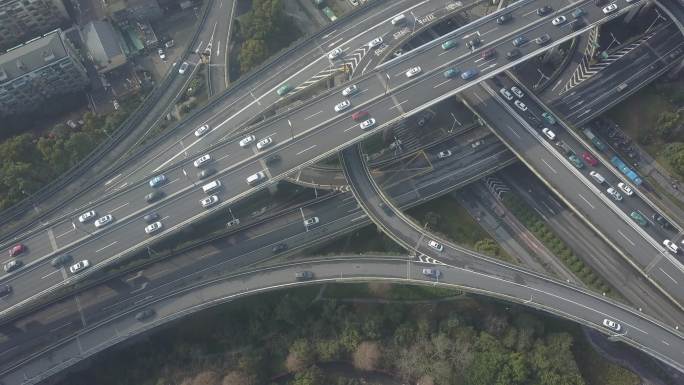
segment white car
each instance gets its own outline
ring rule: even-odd
[[[113,216],[110,214],[109,214],[97,219],[94,223],[94,224],[96,228],[100,228],[112,222],[113,220]]]
[[[144,229],[146,234],[150,234],[154,233],[158,231],[163,227],[161,222],[157,221],[145,227],[145,229]]]
[[[542,132],[549,140],[554,140],[556,136],[555,133],[548,128],[544,128],[543,127]]]
[[[178,72],[180,73],[178,74],[184,74],[188,68],[190,63],[184,62],[180,65]]]
[[[446,150],[438,153],[438,158],[441,159],[443,159],[452,156],[452,152],[450,150]]]
[[[620,193],[612,187],[609,187],[606,191],[613,199],[617,201],[621,201],[622,199],[622,197]]]
[[[405,73],[406,77],[410,78],[415,76],[421,73],[422,70],[420,66],[416,66],[411,68]]]
[[[510,90],[511,90],[511,92],[519,98],[523,98],[525,96],[523,92],[517,87],[516,86],[512,86]]]
[[[443,251],[443,245],[433,240],[429,240],[431,241],[428,241],[428,245],[432,248],[440,252]]]
[[[78,219],[80,223],[84,223],[89,221],[96,217],[97,213],[93,210],[81,214],[78,218]]]
[[[228,228],[239,225],[240,223],[240,222],[239,218],[235,218],[226,223],[226,227]]]
[[[632,196],[634,192],[633,191],[630,186],[623,182],[619,182],[618,184],[618,188],[624,192],[627,196]]]
[[[210,161],[211,160],[211,156],[208,154],[206,154],[196,159],[193,164],[196,168],[200,168],[202,165]]]
[[[90,264],[88,260],[82,260],[69,267],[69,271],[73,274],[77,273],[81,271],[90,266]]]
[[[331,60],[333,60],[339,57],[343,52],[341,48],[337,48],[330,52],[329,51],[328,58]]]
[[[210,127],[209,126],[208,124],[204,124],[197,129],[195,130],[194,135],[197,137],[199,137],[203,135],[207,132],[208,132]]]
[[[351,104],[349,100],[345,100],[335,105],[334,109],[336,113],[337,112],[341,112],[347,109],[351,106]]]
[[[528,107],[522,102],[520,100],[516,100],[514,103],[516,107],[522,111],[527,111]]]
[[[552,20],[552,25],[557,26],[562,24],[566,22],[567,20],[565,16],[558,16]]]
[[[270,136],[259,141],[256,145],[257,150],[262,150],[269,146],[274,142]]]
[[[303,221],[305,227],[308,227],[319,223],[319,218],[317,217],[310,217],[312,218],[305,219],[304,222]]]
[[[377,121],[373,118],[371,118],[369,119],[364,121],[358,126],[362,129],[365,130],[374,126],[376,122]]]
[[[663,245],[666,247],[675,254],[679,253],[678,252],[678,248],[676,244],[675,243],[668,239],[667,239],[663,241]]]
[[[166,56],[164,50],[160,48],[159,50],[158,48],[158,53],[159,57],[161,60],[165,60],[166,58]]]
[[[211,196],[204,198],[199,201],[201,205],[203,208],[207,208],[212,206],[218,202],[219,200],[217,195],[211,195]]]
[[[603,325],[606,327],[611,329],[617,332],[621,330],[621,325],[618,323],[612,320],[608,319],[604,319],[603,321]]]
[[[355,85],[351,85],[347,87],[342,91],[342,95],[346,97],[354,94],[358,92],[358,87]]]
[[[442,275],[440,270],[436,269],[428,268],[423,268],[422,270],[422,274],[429,277],[434,278],[438,278]]]
[[[372,40],[367,44],[368,48],[372,49],[377,47],[384,43],[382,37],[378,37]]]
[[[248,135],[239,142],[240,147],[244,148],[246,147],[255,140],[255,136],[253,135]]]
[[[511,100],[513,100],[514,96],[506,88],[502,88],[501,90],[500,88],[500,94],[506,99],[510,101]]]
[[[607,15],[617,10],[618,8],[617,4],[615,3],[613,3],[607,6],[602,9],[603,13]]]

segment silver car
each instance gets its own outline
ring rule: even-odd
[[[152,234],[162,229],[163,226],[161,222],[157,221],[145,227],[145,229],[144,229],[146,234]]]
[[[97,219],[94,223],[95,227],[98,228],[104,227],[106,225],[112,222],[113,220],[113,216],[110,214],[109,214]]]

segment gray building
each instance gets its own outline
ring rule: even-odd
[[[0,50],[4,50],[29,39],[55,29],[66,24],[69,18],[62,0],[0,0]]]
[[[95,67],[99,73],[106,73],[126,63],[127,59],[125,53],[123,52],[121,39],[110,23],[102,21],[94,21],[89,23],[83,28],[82,33],[83,39],[88,50],[90,57],[95,65]]]
[[[0,114],[8,115],[27,112],[39,108],[42,102],[56,95],[79,91],[85,89],[90,82],[84,66],[80,61],[77,53],[66,38],[61,30],[56,30],[12,49],[0,56]]]

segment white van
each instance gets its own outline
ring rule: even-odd
[[[221,187],[221,183],[219,180],[215,180],[205,185],[202,188],[205,194],[206,193],[211,193],[217,190]]]
[[[605,181],[604,177],[602,175],[595,171],[590,171],[590,175],[594,180],[600,184],[603,184]]]
[[[254,185],[260,182],[267,177],[263,171],[260,171],[250,176],[246,179],[246,182],[251,185]]]
[[[396,26],[397,25],[403,25],[406,21],[407,18],[406,18],[405,14],[400,14],[391,19],[391,24]]]

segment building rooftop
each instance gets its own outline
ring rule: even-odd
[[[61,30],[55,30],[41,37],[33,39],[19,46],[12,48],[0,56],[0,83],[8,82],[63,58],[67,56],[67,51],[62,40]]]
[[[87,24],[83,29],[83,34],[85,38],[85,42],[92,58],[98,67],[103,69],[108,67],[117,65],[117,61],[124,55],[119,39],[114,29],[110,23],[101,21],[94,21]]]

